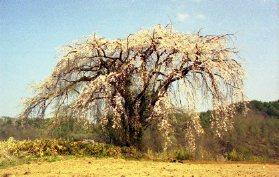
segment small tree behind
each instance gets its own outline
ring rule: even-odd
[[[225,123],[235,109],[227,106],[231,103],[242,100],[243,86],[243,69],[236,59],[237,52],[230,44],[230,34],[220,35],[185,34],[174,31],[171,27],[163,27],[158,25],[148,30],[142,30],[123,39],[111,40],[99,37],[95,35],[63,47],[60,59],[50,76],[38,86],[36,95],[26,101],[26,107],[20,117],[26,118],[32,116],[44,117],[47,108],[51,107],[57,113],[62,106],[72,116],[78,118],[83,117],[92,119],[110,127],[113,131],[116,138],[113,143],[129,146],[133,145],[137,146],[141,143],[143,131],[154,122],[159,123],[167,135],[168,123],[166,114],[175,105],[186,106],[190,109],[197,110],[199,103],[209,104],[215,111],[215,115],[222,115],[222,121],[216,121],[216,130],[227,127]],[[193,116],[194,129],[201,132],[198,120]],[[215,116],[216,120],[221,116]]]

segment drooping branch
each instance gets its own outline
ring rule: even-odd
[[[110,40],[93,35],[84,40],[67,45],[62,49],[60,60],[49,77],[38,86],[36,95],[27,101],[25,109],[20,116],[29,118],[32,113],[43,116],[47,108],[52,106],[55,113],[62,107],[68,107],[74,117],[89,117],[95,119],[102,111],[102,117],[107,118],[112,115],[115,129],[122,129],[127,139],[127,144],[132,143],[132,136],[138,136],[138,132],[147,127],[153,119],[158,118],[159,112],[163,110],[158,108],[163,105],[170,104],[177,98],[182,105],[193,106],[193,110],[200,101],[195,98],[202,94],[203,103],[211,102],[212,109],[229,104],[233,102],[241,101],[243,94],[243,69],[238,61],[236,49],[230,45],[231,34],[219,35],[207,35],[203,36],[199,33],[192,35],[176,32],[171,28],[159,25],[147,30],[142,30],[123,39]],[[161,101],[166,98],[170,101]],[[94,118],[94,110],[96,113]]]

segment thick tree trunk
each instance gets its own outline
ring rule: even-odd
[[[140,149],[141,147],[142,138],[143,132],[142,124],[139,113],[136,111],[135,107],[136,106],[132,104],[132,102],[127,101],[129,102],[125,102],[125,116],[127,120],[122,119],[123,124],[123,128],[126,139],[125,145],[128,146],[134,146]]]
[[[121,94],[124,99],[124,110],[121,116],[122,137],[123,138],[119,139],[121,144],[125,146],[134,146],[140,149],[141,149],[142,142],[143,136],[143,132],[147,126],[148,125],[147,120],[150,116],[153,110],[155,104],[152,104],[153,96],[155,96],[151,94],[147,91],[140,96],[135,98],[131,97],[132,93],[125,93],[123,90],[129,90],[129,89],[128,85],[127,88],[122,90],[121,92]]]

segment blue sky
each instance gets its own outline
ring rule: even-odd
[[[42,80],[50,74],[57,61],[57,48],[64,44],[91,34],[95,32],[100,35],[109,38],[121,38],[142,28],[148,28],[156,24],[167,24],[171,21],[176,30],[184,32],[197,32],[200,28],[204,34],[235,33],[237,37],[235,44],[240,51],[240,55],[244,59],[243,64],[247,71],[246,86],[246,94],[248,98],[266,101],[279,100],[279,1],[275,0],[160,0],[133,0],[129,1],[119,0],[90,1],[86,0],[44,0],[40,1],[24,0],[0,0],[0,115],[15,116],[22,110],[21,100],[32,95],[31,85]]]

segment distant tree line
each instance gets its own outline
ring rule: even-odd
[[[254,100],[250,102],[250,105],[252,109],[263,113],[267,115],[272,117],[279,118],[279,100],[275,101],[267,102],[263,102],[255,100]]]

